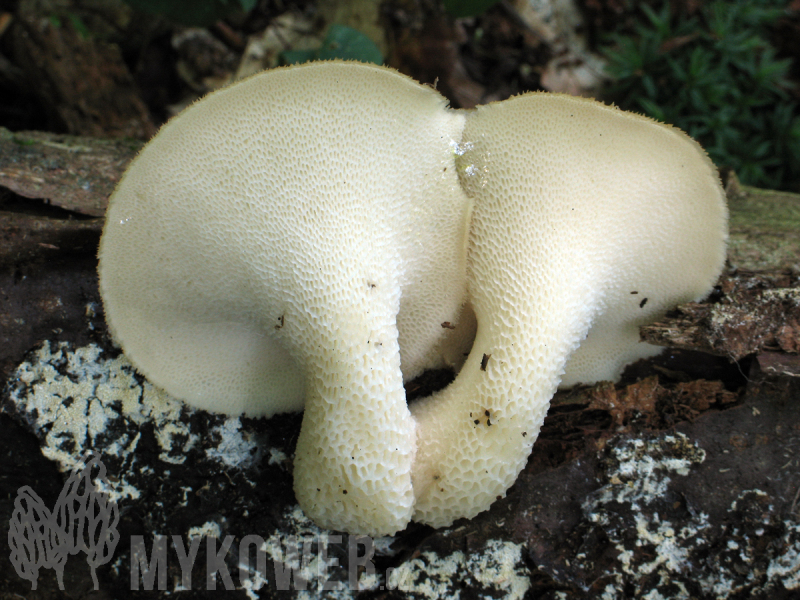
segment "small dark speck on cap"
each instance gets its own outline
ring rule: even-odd
[[[648,302],[648,298],[644,298],[639,304],[640,308],[643,308],[646,304]]]

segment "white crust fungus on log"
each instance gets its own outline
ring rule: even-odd
[[[100,282],[109,328],[135,366],[154,383],[191,405],[218,412],[268,416],[282,411],[306,410],[295,456],[295,492],[304,511],[322,527],[372,535],[393,534],[413,519],[440,527],[479,513],[505,492],[523,467],[558,383],[615,378],[625,364],[655,351],[638,341],[638,328],[678,303],[705,297],[723,266],[727,211],[715,169],[701,148],[679,130],[595,102],[561,95],[529,94],[469,111],[450,110],[441,94],[388,68],[349,62],[323,62],[273,70],[213,93],[165,125],[131,165],[111,199],[100,250]],[[477,333],[465,363],[451,386],[408,409],[402,382],[444,363],[459,367],[472,340],[477,318]]]

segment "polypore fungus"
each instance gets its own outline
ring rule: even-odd
[[[109,328],[135,366],[159,386],[196,407],[233,414],[264,415],[306,408],[295,457],[295,493],[305,512],[324,527],[374,535],[394,533],[413,519],[438,526],[479,513],[505,492],[524,465],[564,369],[570,382],[615,377],[625,363],[654,351],[638,341],[638,327],[676,304],[706,296],[720,272],[724,258],[726,207],[714,167],[698,145],[680,131],[592,101],[557,95],[529,94],[469,111],[449,110],[441,94],[389,69],[356,63],[328,62],[272,70],[210,95],[168,123],[133,162],[112,197],[100,249],[100,281]],[[473,310],[478,323],[472,348],[454,383],[408,409],[402,382],[429,368],[459,361],[474,328]]]
[[[585,99],[534,93],[479,108],[468,116],[463,136],[468,150],[456,159],[463,187],[474,202],[470,234],[468,289],[478,326],[472,352],[451,386],[411,407],[419,432],[412,477],[416,502],[414,519],[441,527],[460,517],[471,517],[486,508],[513,483],[525,463],[565,367],[574,382],[617,377],[623,364],[653,353],[653,348],[639,343],[638,327],[678,303],[699,299],[709,292],[723,267],[727,211],[715,168],[699,146],[679,130]]]

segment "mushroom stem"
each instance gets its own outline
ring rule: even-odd
[[[294,462],[294,487],[296,496],[307,515],[322,527],[369,535],[379,535],[403,529],[410,520],[414,501],[410,475],[415,443],[414,424],[407,407],[400,368],[398,336],[394,323],[398,297],[388,297],[377,289],[368,289],[359,303],[355,289],[347,294],[359,311],[350,315],[327,315],[321,322],[340,324],[328,332],[322,331],[311,337],[318,346],[318,356],[308,355],[305,363],[317,366],[307,379],[305,411]],[[347,331],[346,337],[336,330],[340,327]]]
[[[474,202],[470,237],[468,287],[478,323],[477,337],[467,362],[450,387],[410,408],[417,423],[417,452],[411,475],[416,499],[414,520],[439,527],[483,511],[510,487],[526,461],[570,356],[594,326],[594,345],[609,350],[603,364],[579,363],[575,373],[611,372],[649,350],[638,345],[637,325],[680,303],[706,296],[723,265],[726,216],[724,197],[712,164],[697,144],[677,130],[584,99],[535,94],[480,108],[468,116],[462,146],[471,148],[457,160],[462,185]]]
[[[547,227],[565,217],[562,210],[554,214],[540,213],[536,202],[513,204],[488,201],[476,205],[472,227],[475,238],[484,240],[471,248],[471,272],[472,300],[478,322],[476,339],[466,363],[451,386],[411,407],[418,433],[416,457],[411,474],[416,498],[414,520],[437,527],[446,526],[461,517],[471,518],[488,507],[512,485],[525,464],[559,382],[559,377],[569,356],[588,329],[601,297],[597,271],[581,267],[575,248],[580,246],[581,227],[569,227],[558,241],[539,236],[532,248],[526,226],[534,218]],[[540,277],[547,263],[560,263],[559,256],[565,257],[563,269],[550,274],[544,282]],[[481,283],[492,281],[491,289]]]

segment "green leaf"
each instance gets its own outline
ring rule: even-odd
[[[622,30],[603,36],[601,49],[608,62],[606,71],[613,79],[604,97],[624,109],[644,112],[652,117],[677,126],[696,138],[718,165],[736,168],[742,181],[749,184],[800,190],[800,108],[793,98],[790,75],[797,67],[797,60],[779,58],[771,43],[773,33],[769,28],[785,9],[785,0],[715,0],[698,5],[699,10],[691,17],[669,0],[651,0],[646,4],[640,4],[635,22],[621,21]]]
[[[657,86],[655,82],[651,76],[644,74],[641,79],[641,83],[644,89],[644,92],[648,98],[656,98],[658,95],[658,91]]]
[[[645,98],[639,98],[638,102],[645,114],[656,120],[660,121],[665,122],[665,115],[663,110],[655,103]]]
[[[72,13],[67,13],[67,17],[75,30],[78,34],[83,40],[87,40],[91,38],[91,34],[89,30],[80,17]]]
[[[665,3],[660,14],[656,13],[651,7],[643,3],[640,7],[653,26],[660,37],[665,40],[671,37],[670,16],[670,10],[669,3]]]
[[[383,64],[383,56],[375,44],[364,34],[357,30],[339,24],[335,24],[330,27],[322,44],[319,48],[311,50],[295,50],[283,52],[281,56],[286,64],[297,64],[317,60],[330,60],[334,59],[353,60],[377,64]]]

